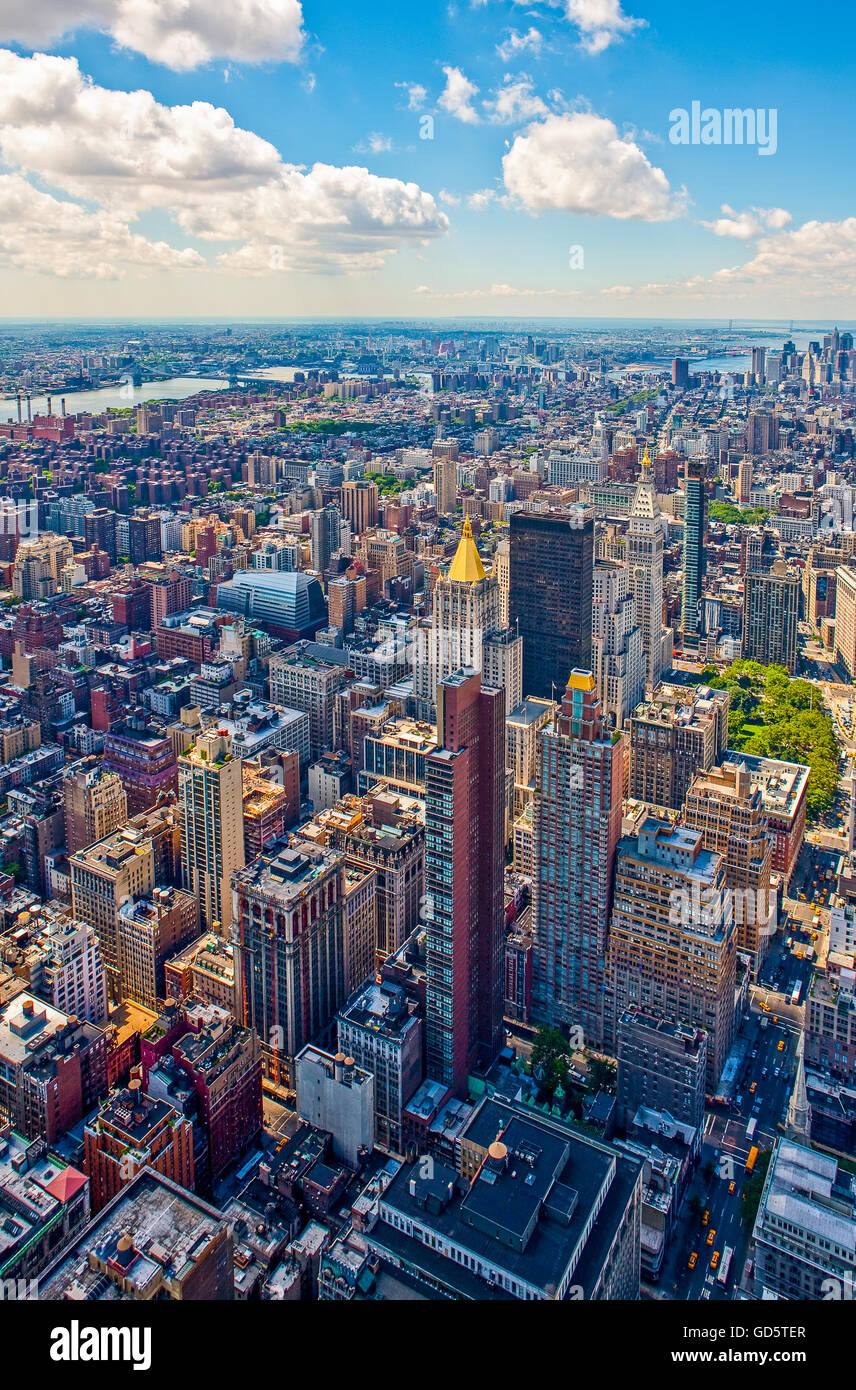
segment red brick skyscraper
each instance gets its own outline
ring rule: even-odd
[[[555,721],[540,732],[534,813],[536,871],[532,894],[535,935],[533,1009],[536,1020],[555,1026],[582,1026],[586,1042],[596,1047],[602,1044],[606,941],[612,901],[613,869],[621,828],[624,752],[623,737],[615,739],[603,726],[601,707],[591,671],[573,670]]]
[[[480,674],[467,667],[446,678],[437,688],[438,749],[426,758],[426,877],[427,975],[426,1057],[428,1075],[465,1095],[468,1071],[475,1064],[489,1062],[502,1046],[504,811],[504,743],[505,691],[482,688]]]

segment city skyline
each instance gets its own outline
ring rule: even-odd
[[[310,0],[248,0],[224,14],[191,2],[178,20],[151,0],[129,7],[114,0],[92,0],[69,19],[50,4],[12,5],[0,19],[0,208],[0,287],[9,316],[96,315],[109,302],[111,316],[387,316],[438,319],[475,315],[680,319],[846,317],[856,309],[856,219],[850,216],[832,141],[818,144],[816,124],[842,70],[855,19],[842,11],[822,66],[814,59],[814,19],[792,2],[781,7],[776,22],[728,1],[712,26],[656,0],[622,6],[619,0],[477,0],[409,13],[407,26],[386,2],[353,21],[343,6],[317,10]]]

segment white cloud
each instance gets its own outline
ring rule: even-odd
[[[543,36],[539,30],[532,26],[525,33],[511,28],[507,38],[496,46],[496,51],[503,62],[507,62],[518,57],[527,52],[531,52],[535,57],[539,56],[543,46]]]
[[[675,218],[683,209],[683,196],[672,193],[665,172],[651,164],[645,154],[631,139],[620,137],[612,121],[584,111],[562,115],[551,115],[516,137],[502,164],[507,191],[532,212],[557,209],[580,214],[655,222]]]
[[[90,28],[109,33],[120,46],[142,54],[152,61],[180,70],[193,69],[218,57],[253,63],[265,61],[298,62],[304,41],[302,8],[299,0],[228,0],[228,4],[209,0],[75,0],[71,7],[67,0],[5,0],[0,11],[0,42],[14,42],[30,48],[52,43],[65,36]]]
[[[737,212],[727,204],[722,204],[721,211],[724,215],[720,218],[710,222],[702,221],[702,225],[713,231],[716,235],[744,239],[754,238],[762,235],[765,229],[780,230],[793,220],[791,214],[782,208],[765,209],[757,207],[752,207],[743,212]]]
[[[812,296],[856,294],[856,216],[835,222],[810,221],[795,229],[764,236],[757,244],[754,256],[745,264],[717,271],[711,280],[715,286],[735,287],[753,285],[792,296]]]
[[[591,54],[597,54],[639,28],[645,26],[646,21],[624,14],[619,0],[565,0],[565,8],[568,20],[579,29],[581,46]]]
[[[505,283],[496,283],[486,289],[480,288],[457,291],[438,291],[424,285],[416,287],[414,293],[434,298],[450,300],[502,298],[547,297],[577,297],[581,291],[555,288],[538,289],[534,288],[518,288]]]
[[[620,0],[513,0],[517,5],[525,5],[530,12],[539,4],[550,8],[563,10],[568,21],[578,32],[580,45],[588,54],[597,55],[612,44],[628,36],[639,28],[647,26],[645,20],[632,17],[623,11]],[[472,0],[476,6],[487,4],[489,0]]]
[[[524,73],[516,77],[506,75],[502,86],[497,89],[493,101],[484,103],[491,121],[498,124],[514,124],[532,120],[547,113],[548,109],[543,100],[534,93],[531,81]]]
[[[193,249],[178,250],[161,241],[153,243],[141,235],[132,233],[124,220],[116,214],[89,211],[74,202],[62,201],[36,189],[18,174],[0,175],[0,264],[35,273],[49,274],[64,278],[82,278],[113,279],[122,277],[129,266],[144,270],[160,269],[171,270],[204,268],[205,260]]]
[[[437,195],[439,201],[449,206],[456,206],[460,204],[461,200],[461,196],[445,189],[441,189]]]
[[[472,99],[478,92],[478,87],[470,81],[458,67],[444,66],[443,71],[446,78],[446,86],[439,99],[439,106],[460,121],[470,124],[477,124],[480,118],[472,103]]]
[[[721,269],[708,276],[699,274],[688,279],[632,286],[615,286],[601,293],[672,299],[710,301],[717,298],[733,302],[738,295],[744,300],[754,291],[760,291],[768,308],[779,307],[783,312],[801,299],[829,298],[839,303],[847,296],[856,296],[856,216],[836,222],[810,221],[793,230],[769,232],[756,243],[754,255],[744,263]]]
[[[372,132],[369,137],[369,147],[372,153],[379,153],[392,151],[392,137],[385,136],[378,132]]]
[[[475,192],[468,196],[467,201],[467,206],[474,211],[486,211],[495,197],[494,189],[486,188]]]
[[[416,83],[410,83],[402,81],[395,83],[396,88],[402,89],[407,93],[408,99],[408,109],[412,111],[420,111],[424,105],[428,95],[427,90],[423,85]]]
[[[283,162],[275,147],[252,132],[237,127],[227,111],[204,102],[168,108],[146,91],[116,92],[96,86],[81,75],[76,60],[38,54],[26,59],[5,50],[0,51],[0,157],[14,169],[36,173],[43,182],[100,206],[124,221],[154,207],[169,213],[185,233],[209,241],[242,243],[226,252],[225,264],[255,272],[270,264],[270,248],[277,248],[276,268],[353,270],[374,267],[403,244],[423,242],[444,232],[449,222],[432,197],[411,182],[379,177],[360,167],[317,164],[309,169]]]

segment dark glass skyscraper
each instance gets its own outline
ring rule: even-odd
[[[428,1076],[465,1096],[468,1073],[473,1064],[490,1062],[502,1046],[504,924],[503,907],[505,754],[504,746],[505,690],[482,689],[480,674],[466,667],[440,682],[437,689],[437,749],[425,759],[426,851],[426,1060]]]
[[[510,537],[509,626],[517,626],[523,641],[523,695],[551,699],[560,697],[572,669],[591,669],[594,542],[594,514],[581,508],[572,511],[516,512],[511,516]]]
[[[704,544],[706,503],[705,484],[705,467],[701,461],[691,461],[687,463],[684,484],[685,501],[684,510],[683,576],[682,609],[682,630],[692,638],[698,636],[700,629],[700,602],[705,566]]]

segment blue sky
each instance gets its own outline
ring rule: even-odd
[[[852,317],[856,309],[856,230],[848,152],[847,59],[856,38],[856,10],[840,8],[833,21],[805,4],[695,6],[651,0],[460,1],[419,6],[278,0],[109,0],[6,0],[0,19],[0,284],[7,314],[74,313],[517,315]],[[695,102],[712,116],[732,108],[776,113],[775,153],[759,154],[759,144],[673,144],[669,113]]]

